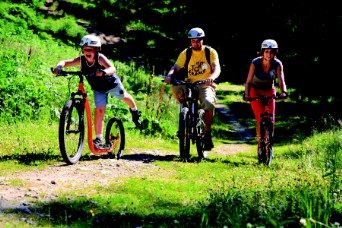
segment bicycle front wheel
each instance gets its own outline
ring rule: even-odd
[[[84,108],[83,103],[79,100],[69,100],[64,106],[60,117],[59,130],[59,144],[61,153],[64,161],[69,165],[74,164],[78,162],[81,156],[84,144]]]
[[[265,164],[270,167],[273,159],[273,146],[272,148],[273,142],[273,123],[271,122],[270,121],[267,125],[267,134],[265,139],[266,149],[266,159]]]
[[[186,161],[190,156],[190,139],[189,135],[188,130],[190,126],[188,126],[189,124],[189,110],[187,107],[183,107],[180,112],[179,121],[179,131],[178,129],[179,144],[180,156],[181,160]]]
[[[260,158],[259,161],[264,164],[268,166],[270,166],[273,158],[272,142],[273,138],[272,137],[273,127],[271,122],[265,121],[261,121],[260,127],[261,129],[261,138],[262,142],[261,143],[261,147],[262,153]]]
[[[113,144],[114,146],[113,150],[108,154],[112,155],[116,155],[116,158],[119,159],[124,151],[125,143],[125,136],[124,127],[122,122],[119,118],[115,117],[110,119],[107,125],[105,138],[106,142],[107,145],[111,147]]]
[[[205,112],[203,109],[199,109],[197,115],[198,115],[196,127],[196,146],[199,159],[201,159],[205,158],[204,153],[204,144],[205,128],[205,124],[203,118],[203,116]]]

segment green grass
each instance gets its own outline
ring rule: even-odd
[[[123,227],[316,227],[341,227],[342,204],[341,195],[341,123],[330,114],[329,103],[323,110],[319,101],[294,100],[289,89],[289,99],[277,102],[277,119],[275,129],[275,158],[270,169],[257,164],[255,138],[247,139],[236,133],[234,124],[221,118],[219,114],[215,115],[213,129],[215,147],[223,150],[212,152],[206,160],[197,162],[195,147],[191,148],[192,159],[187,163],[180,162],[178,155],[178,142],[176,136],[178,116],[178,105],[170,94],[170,87],[163,84],[160,78],[133,63],[128,65],[113,61],[126,88],[135,98],[142,115],[144,130],[140,132],[135,130],[126,105],[115,99],[111,99],[107,111],[106,120],[115,113],[123,120],[127,139],[125,151],[126,156],[142,153],[162,150],[171,156],[154,157],[155,161],[147,164],[133,175],[126,177],[114,176],[105,186],[99,183],[89,187],[72,188],[62,191],[57,199],[47,202],[37,199],[34,206],[28,204],[31,214],[19,210],[5,210],[0,206],[0,225],[4,227],[107,227],[117,225]],[[17,172],[41,171],[51,165],[63,163],[58,146],[58,120],[62,106],[69,96],[68,78],[57,78],[49,71],[59,60],[74,57],[80,53],[78,47],[73,45],[86,30],[76,24],[76,19],[67,17],[61,20],[45,19],[46,28],[40,17],[36,18],[34,11],[6,3],[1,3],[4,8],[13,7],[14,11],[27,16],[27,20],[20,17],[11,17],[6,10],[1,11],[3,17],[0,21],[0,60],[2,64],[0,75],[0,130],[2,134],[0,145],[0,185],[16,188],[30,185],[29,181],[18,178],[8,182],[5,178]],[[242,101],[243,85],[235,85],[228,82],[219,84],[217,93],[219,101],[230,109],[237,123],[254,135],[255,123],[249,103]],[[100,162],[96,159],[91,159],[91,153],[86,146],[80,162],[90,161],[96,165]],[[71,80],[72,91],[77,84]],[[134,169],[134,164],[126,168]],[[62,40],[61,34],[67,34]],[[91,92],[88,99],[92,100]]]
[[[157,159],[145,167],[142,172],[130,177],[116,177],[107,185],[97,184],[86,188],[62,192],[59,199],[48,202],[37,202],[41,209],[32,209],[46,216],[41,217],[9,211],[1,215],[0,224],[10,224],[31,227],[25,222],[19,222],[19,217],[28,219],[42,227],[61,226],[75,227],[102,226],[117,224],[128,227],[142,225],[149,227],[182,227],[193,226],[214,227],[243,225],[258,226],[262,225],[278,227],[286,225],[299,226],[301,219],[316,228],[321,223],[333,227],[340,227],[333,223],[341,213],[341,200],[339,179],[341,174],[341,141],[342,134],[340,130],[316,134],[300,143],[275,146],[275,158],[270,169],[258,164],[257,166],[254,146],[244,147],[248,149],[230,156],[212,152],[207,160],[198,163],[195,159],[188,163],[184,163],[174,157],[170,160]],[[15,125],[16,129],[41,129],[32,131],[23,144],[16,149],[16,153],[9,151],[6,156],[2,149],[0,162],[3,177],[15,171],[20,173],[26,170],[41,169],[62,160],[57,147],[57,136],[47,132],[52,130],[58,132],[54,123],[47,129],[42,123]],[[178,149],[176,142],[154,138],[145,138],[135,131],[127,131],[128,139],[126,153],[130,154],[137,150],[164,150],[172,153]],[[15,188],[26,185],[23,180],[17,179],[9,183]],[[6,131],[11,135],[15,132],[13,127]],[[10,148],[6,142],[2,148]],[[28,132],[19,130],[18,135]],[[45,141],[44,145],[39,143],[40,139]],[[7,216],[18,218],[9,220]],[[196,157],[196,151],[191,152]]]

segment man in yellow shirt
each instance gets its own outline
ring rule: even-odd
[[[205,52],[205,45],[203,45],[203,39],[205,35],[204,31],[200,28],[196,27],[191,29],[188,34],[188,38],[190,39],[191,43],[192,54],[188,66],[185,66],[186,62],[186,55],[187,49],[185,49],[180,53],[176,62],[171,68],[167,76],[164,81],[169,84],[174,74],[184,67],[188,69],[186,80],[193,82],[203,80],[207,82],[201,85],[197,85],[199,89],[199,97],[202,107],[205,111],[205,125],[206,131],[204,151],[210,151],[214,147],[211,135],[211,127],[214,114],[216,99],[216,91],[214,81],[219,77],[221,70],[218,54],[216,50],[210,47],[210,62],[208,62]],[[183,84],[178,86],[173,86],[172,89],[175,98],[179,101],[184,97],[184,92],[185,90]]]

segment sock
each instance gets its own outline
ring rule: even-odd
[[[137,106],[132,107],[134,108],[129,108],[133,111],[137,111],[137,109],[138,111]]]
[[[102,140],[102,134],[97,134],[96,137]]]

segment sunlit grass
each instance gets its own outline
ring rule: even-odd
[[[271,227],[300,226],[305,223],[307,227],[317,227],[321,225],[333,227],[342,210],[341,190],[341,131],[338,127],[330,131],[315,131],[314,122],[310,122],[308,117],[313,109],[309,100],[297,101],[289,99],[278,103],[276,134],[277,140],[274,146],[274,159],[270,169],[257,163],[255,139],[245,142],[244,138],[235,137],[234,126],[215,116],[213,127],[215,149],[210,152],[206,160],[198,161],[195,146],[191,146],[191,161],[185,164],[178,159],[178,141],[175,135],[177,128],[179,107],[170,94],[170,86],[162,86],[160,78],[152,78],[150,72],[146,72],[132,64],[127,66],[119,62],[115,62],[119,75],[128,91],[136,98],[138,107],[142,112],[142,118],[147,127],[141,131],[134,128],[127,106],[117,99],[110,99],[106,115],[118,114],[124,122],[126,138],[126,145],[124,155],[162,154],[174,156],[166,161],[162,159],[147,163],[138,169],[130,162],[124,168],[130,171],[129,175],[115,176],[115,166],[112,171],[114,175],[105,183],[101,182],[102,173],[94,172],[98,178],[91,187],[84,184],[67,183],[65,189],[58,188],[58,199],[47,202],[36,199],[39,209],[26,205],[33,213],[26,214],[16,210],[0,211],[0,226],[9,227],[31,227],[35,226],[48,227],[85,227],[90,226],[105,227],[116,222],[121,223],[126,227],[231,227]],[[34,171],[38,172],[48,166],[63,163],[58,146],[58,124],[59,112],[75,86],[75,81],[70,92],[68,86],[68,78],[56,78],[49,70],[61,59],[70,58],[79,55],[79,50],[56,41],[46,33],[44,40],[31,31],[25,31],[13,24],[0,28],[5,38],[0,40],[4,48],[0,54],[0,58],[4,66],[1,73],[5,80],[1,81],[2,107],[0,118],[1,139],[0,144],[0,186],[4,185],[15,188],[26,186],[32,183],[18,178],[7,182],[7,177],[18,172]],[[255,132],[253,116],[248,102],[242,100],[244,85],[236,85],[228,83],[219,83],[217,93],[219,101],[230,108],[237,122],[253,133]],[[93,111],[93,98],[89,85],[85,84],[92,111]],[[82,156],[87,157],[92,155],[86,143]],[[93,165],[100,165],[97,160],[92,160]],[[330,127],[330,121],[322,122]],[[40,193],[41,198],[45,197],[45,193]]]

